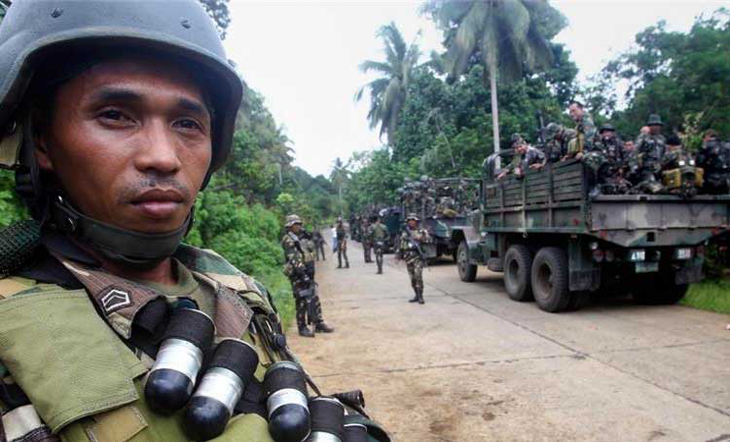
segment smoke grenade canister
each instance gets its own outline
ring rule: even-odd
[[[212,439],[222,434],[247,384],[253,376],[259,361],[258,353],[251,345],[243,341],[235,339],[225,339],[218,344],[207,369],[187,408],[185,418],[185,427],[189,436],[195,440],[207,440]]]
[[[297,364],[287,361],[282,361],[272,364],[267,370],[264,381],[265,392],[267,399],[267,407],[269,419],[269,431],[275,442],[302,442],[310,435],[310,417],[306,393],[306,385],[303,372]]]
[[[344,438],[344,407],[340,402],[333,398],[321,396],[321,397],[312,398],[309,402],[309,407],[312,418],[312,430],[307,442],[342,442]]]
[[[214,324],[211,318],[204,313],[195,309],[182,308],[173,311],[154,364],[148,376],[145,386],[145,397],[150,407],[157,412],[168,414],[180,409],[187,403],[195,386],[196,380],[202,366],[205,353],[211,346],[215,330]]]

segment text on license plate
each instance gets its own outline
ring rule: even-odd
[[[639,273],[658,272],[659,268],[659,262],[635,262],[635,273]]]

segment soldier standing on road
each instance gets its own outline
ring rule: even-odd
[[[426,259],[421,246],[432,242],[429,232],[424,229],[419,227],[419,219],[416,214],[412,213],[406,217],[407,224],[406,229],[401,233],[399,247],[396,256],[397,259],[405,259],[407,268],[415,294],[414,298],[410,299],[409,302],[417,302],[421,304],[425,303],[423,295],[424,286],[422,272],[423,274],[423,268],[426,264]]]
[[[633,154],[630,159],[630,170],[634,186],[631,192],[659,193],[663,188],[659,178],[661,170],[661,162],[665,152],[665,147],[666,141],[661,132],[663,125],[660,116],[656,114],[649,115],[647,124],[648,130],[648,134],[643,130],[637,138],[635,144],[636,146]]]
[[[287,231],[282,239],[281,243],[284,250],[286,262],[284,266],[284,272],[289,278],[292,285],[292,292],[295,299],[296,317],[299,335],[306,337],[314,337],[314,332],[309,328],[309,324],[315,324],[314,331],[328,333],[335,331],[324,322],[320,300],[316,292],[316,285],[314,279],[314,262],[310,257],[311,253],[306,251],[301,236],[303,232],[301,219],[296,214],[288,215],[285,224]]]
[[[387,228],[381,221],[379,216],[376,216],[373,224],[369,227],[368,236],[371,240],[373,242],[377,267],[377,274],[382,274],[383,258],[385,243],[388,238],[388,233]]]
[[[345,226],[341,217],[339,217],[336,224],[335,228],[336,246],[338,257],[338,264],[337,268],[342,268],[342,259],[344,256],[345,264],[345,268],[349,268],[349,261],[347,255],[347,231]]]
[[[324,249],[325,242],[324,238],[318,228],[313,234],[314,244],[315,242],[316,258],[317,262],[320,260],[320,256],[323,261],[326,261],[326,255]]]
[[[704,168],[704,180],[703,191],[710,194],[726,194],[730,193],[730,143],[727,142],[723,143],[718,139],[716,130],[709,129],[705,134],[702,147],[697,155],[697,166]]]
[[[369,221],[366,216],[363,216],[361,227],[361,234],[364,257],[364,263],[372,263],[372,250],[373,244],[371,239],[368,233],[370,225]]]

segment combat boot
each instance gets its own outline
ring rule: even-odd
[[[335,329],[327,324],[323,321],[322,321],[315,323],[315,332],[322,333],[331,333],[335,331]]]
[[[414,293],[415,293],[413,298],[408,300],[408,302],[413,303],[419,302],[419,297],[418,290],[416,289],[414,289]]]
[[[425,301],[423,295],[423,288],[417,290],[417,292],[418,300],[419,304],[425,304]]]
[[[298,328],[298,332],[300,336],[307,337],[314,337],[314,333],[310,330],[306,323],[306,315],[303,309],[298,304],[297,308],[296,317]]]
[[[299,327],[299,328],[298,332],[300,336],[305,337],[313,338],[315,335],[313,331],[308,327],[304,326],[305,327]]]

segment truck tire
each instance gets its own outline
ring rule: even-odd
[[[645,280],[641,283],[634,285],[635,289],[632,290],[632,297],[639,303],[647,305],[670,305],[675,304],[683,298],[689,288],[688,284],[682,284],[678,285],[673,283],[673,278],[667,274],[653,279]]]
[[[531,279],[533,294],[536,302],[542,310],[553,313],[564,311],[570,305],[572,297],[569,288],[568,265],[567,257],[565,251],[559,248],[553,247],[544,247],[538,251],[533,261],[531,273]]]
[[[532,254],[526,246],[517,244],[509,247],[505,255],[504,262],[504,284],[509,297],[514,301],[525,302],[534,300],[531,285]]]
[[[468,248],[466,241],[462,241],[459,245],[457,251],[457,266],[459,274],[461,280],[465,282],[473,282],[475,279],[477,271],[477,266],[469,263]]]

